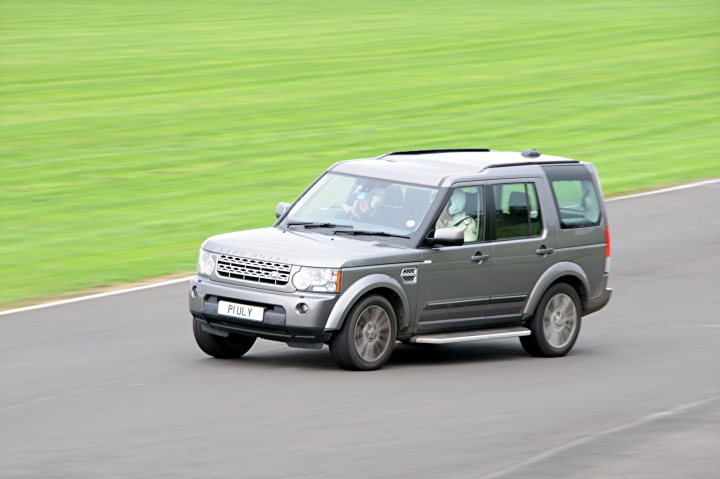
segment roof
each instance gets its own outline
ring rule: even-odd
[[[482,150],[422,150],[418,151],[391,153],[375,158],[345,161],[338,163],[331,167],[331,171],[419,184],[437,186],[447,177],[464,176],[482,172],[490,168],[519,165],[529,165],[576,162],[571,159],[543,154],[536,157],[526,157],[520,152],[505,152]]]

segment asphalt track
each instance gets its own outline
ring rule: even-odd
[[[608,204],[613,242],[612,301],[608,307],[586,319],[572,355],[557,360],[526,357],[516,339],[440,346],[399,345],[386,367],[379,372],[356,373],[337,370],[327,351],[289,349],[283,344],[261,341],[240,361],[219,361],[206,357],[195,347],[186,306],[186,285],[179,284],[0,316],[0,477],[66,478],[137,477],[353,477],[668,478],[717,477],[720,462],[720,182],[696,188],[620,200]]]

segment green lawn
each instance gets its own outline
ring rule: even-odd
[[[534,146],[545,152],[595,162],[608,195],[720,175],[720,5],[715,1],[444,1],[106,1],[0,1],[0,271],[5,281],[0,294],[0,305],[194,269],[198,245],[210,234],[271,224],[276,201],[293,199],[311,179],[336,160],[374,155],[392,150],[441,147],[484,147],[519,150]]]

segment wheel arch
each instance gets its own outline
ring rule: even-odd
[[[581,279],[576,276],[568,274],[561,277],[557,279],[551,284],[547,287],[549,288],[556,284],[561,283],[565,283],[571,286],[577,292],[581,302],[581,308],[583,311],[587,309],[588,300],[588,296],[587,289],[585,285],[581,280]]]
[[[383,274],[371,274],[353,283],[348,290],[344,292],[329,314],[325,327],[325,331],[334,331],[340,329],[350,309],[359,301],[365,297],[374,294],[381,295],[390,302],[396,313],[398,330],[406,326],[409,318],[409,305],[407,296],[398,282],[390,276]]]
[[[581,310],[587,309],[588,301],[589,282],[583,269],[575,263],[569,262],[559,262],[546,270],[535,285],[523,310],[523,317],[526,318],[532,316],[544,293],[555,284],[563,282],[568,284],[576,290],[581,300]]]

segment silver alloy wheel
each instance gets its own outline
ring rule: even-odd
[[[545,338],[550,346],[557,349],[562,349],[571,341],[578,326],[578,316],[576,306],[572,298],[563,292],[553,296],[547,304],[543,316],[543,331]]]
[[[365,361],[369,363],[376,361],[384,355],[390,345],[391,327],[391,322],[390,317],[386,310],[381,306],[375,304],[369,306],[362,311],[357,320],[354,335],[354,339],[355,349],[360,357]]]

